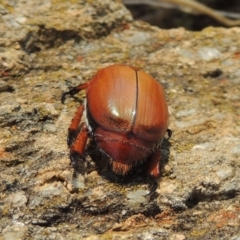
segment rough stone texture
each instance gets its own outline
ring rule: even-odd
[[[0,239],[173,239],[228,239],[235,240],[240,238],[240,161],[240,51],[239,28],[225,29],[208,28],[201,32],[188,32],[183,29],[161,30],[141,22],[133,22],[130,15],[120,2],[107,0],[101,1],[9,1],[0,2],[0,73]],[[170,128],[174,131],[170,141],[164,141],[162,146],[163,160],[163,171],[156,194],[151,200],[148,195],[148,184],[142,173],[141,167],[124,180],[110,173],[107,179],[103,169],[97,169],[90,156],[97,162],[99,157],[95,147],[90,144],[87,171],[84,175],[74,172],[69,163],[68,149],[66,143],[67,129],[76,108],[83,99],[82,95],[67,99],[65,105],[60,103],[61,94],[70,87],[86,81],[92,77],[96,70],[114,63],[125,63],[142,68],[162,83],[165,87],[170,113]]]

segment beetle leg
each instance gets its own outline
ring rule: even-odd
[[[82,127],[76,138],[76,139],[70,148],[70,158],[73,165],[74,166],[76,166],[79,162],[80,161],[85,160],[85,158],[84,154],[87,141],[88,137],[88,131],[87,127],[85,123],[83,123]]]
[[[151,158],[147,161],[149,162],[148,169],[148,174],[151,176],[155,177],[155,179],[159,177],[160,175],[160,166],[161,154],[159,149],[158,149],[149,157]]]
[[[151,198],[149,199],[152,200],[158,195],[158,193],[157,195],[156,190],[158,187],[158,183],[156,182],[156,178],[153,176],[149,175],[147,179],[148,184],[149,186],[149,190],[150,190],[148,194],[145,195]]]
[[[84,106],[82,105],[80,105],[77,109],[74,116],[68,129],[68,134],[67,143],[69,147],[73,144],[77,137],[79,133],[79,126],[84,110]]]
[[[74,87],[67,92],[65,92],[63,93],[61,98],[61,102],[64,103],[65,100],[67,95],[71,95],[72,96],[81,91],[82,90],[86,89],[88,87],[89,83],[83,83],[85,84],[81,84],[75,87]]]
[[[160,175],[160,167],[161,153],[159,149],[157,149],[150,157],[148,161],[149,161],[148,169],[147,174],[148,172],[148,182],[150,190],[149,194],[146,195],[149,196],[150,196],[150,200],[151,200],[156,196],[156,192],[155,192],[158,186],[158,184],[156,181],[156,180]]]

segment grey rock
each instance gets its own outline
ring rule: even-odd
[[[224,29],[209,28],[195,34],[182,29],[162,30],[142,22],[133,21],[131,15],[119,1],[40,1],[9,1],[9,5],[1,5],[0,12],[4,15],[1,22],[0,51],[0,193],[0,229],[3,239],[143,239],[237,239],[239,230],[240,198],[239,139],[240,141],[239,107],[240,97],[239,80],[239,28]],[[69,151],[66,141],[68,128],[77,106],[84,100],[84,94],[80,94],[73,98],[69,97],[63,105],[60,100],[62,93],[70,87],[88,81],[97,70],[114,63],[124,63],[141,68],[150,74],[164,85],[170,116],[169,127],[174,131],[170,141],[164,140],[162,146],[162,177],[157,180],[158,186],[155,194],[149,196],[149,182],[145,175],[144,164],[135,168],[132,174],[123,179],[109,171],[108,159],[104,158],[93,143],[89,142],[84,168],[79,172],[74,171],[69,161]]]

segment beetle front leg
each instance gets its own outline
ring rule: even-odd
[[[74,116],[68,129],[68,137],[67,141],[68,145],[70,148],[70,159],[73,166],[73,167],[79,171],[83,168],[82,163],[84,159],[85,161],[85,156],[84,154],[87,141],[88,137],[88,131],[87,127],[85,123],[82,123],[80,127],[79,126],[84,111],[84,107],[85,106],[81,105],[77,108],[77,110]]]
[[[70,148],[70,156],[71,162],[74,168],[78,168],[79,170],[79,165],[80,167],[82,161],[85,160],[85,148],[87,143],[88,135],[88,131],[87,127],[85,123],[83,123],[81,127],[81,129],[77,136],[75,141]]]
[[[67,143],[70,148],[73,143],[74,143],[79,133],[79,126],[81,119],[83,115],[84,110],[84,106],[82,105],[80,105],[77,109],[74,116],[68,129],[68,134]]]

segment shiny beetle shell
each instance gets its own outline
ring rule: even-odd
[[[99,70],[93,78],[88,83],[79,85],[63,95],[63,99],[68,94],[74,94],[86,88],[86,102],[87,124],[82,126],[79,134],[76,133],[83,113],[83,106],[79,107],[75,115],[69,128],[69,138],[70,154],[73,164],[78,157],[83,158],[87,139],[88,137],[92,137],[101,151],[105,153],[111,160],[113,172],[124,175],[129,172],[133,165],[140,163],[144,160],[149,161],[147,173],[157,178],[160,173],[159,167],[160,157],[160,151],[159,146],[167,130],[168,124],[168,110],[162,85],[145,72],[134,67],[123,65],[113,65]]]
[[[106,130],[126,134],[132,134],[138,138],[148,141],[153,142],[157,141],[163,137],[167,129],[168,115],[168,111],[164,95],[164,88],[156,80],[144,72],[127,66],[114,65],[100,70],[97,73],[90,83],[89,87],[87,90],[87,105],[93,118],[100,126]]]

